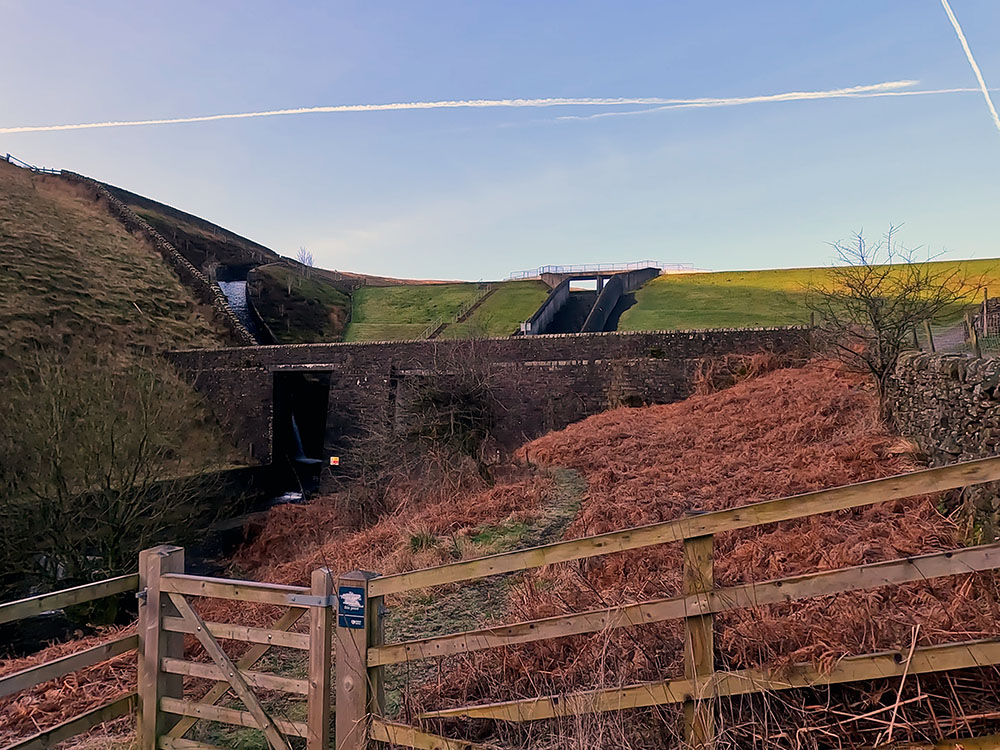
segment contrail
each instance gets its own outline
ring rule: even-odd
[[[609,117],[639,115],[666,110],[686,108],[705,108],[731,106],[763,102],[837,98],[866,98],[904,96],[919,96],[977,92],[981,89],[964,87],[963,88],[930,89],[906,91],[890,90],[864,90],[848,89],[826,92],[794,92],[782,94],[752,97],[686,100],[680,100],[659,106],[637,110],[606,112],[588,115],[565,115],[558,118],[565,120],[585,120]],[[820,97],[815,94],[825,94]]]
[[[18,126],[0,128],[0,134],[27,133],[174,124],[320,113],[332,113],[470,108],[501,108],[583,106],[606,107],[628,105],[655,105],[667,108],[678,107],[723,106],[759,102],[833,98],[849,96],[868,96],[913,86],[917,81],[900,80],[833,90],[798,92],[739,98],[717,99],[617,98],[484,99],[375,104],[340,105],[194,116],[190,117],[52,125]]]
[[[993,103],[980,69],[974,57],[961,27],[947,0],[941,0],[942,5],[960,41],[966,56],[975,74],[981,91],[990,112],[996,128],[1000,131],[1000,117]]]

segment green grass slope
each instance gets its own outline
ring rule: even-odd
[[[829,276],[830,268],[807,268],[664,275],[649,282],[636,292],[636,304],[623,313],[618,330],[631,331],[791,325],[809,324],[810,313],[805,304],[806,288],[812,284],[821,284]],[[991,295],[1000,296],[1000,259],[965,261],[939,261],[934,263],[944,268],[954,268],[984,281],[992,290]]]
[[[445,283],[358,288],[353,294],[352,318],[345,337],[346,341],[374,341],[418,338],[431,323],[437,320],[453,320],[462,306],[475,298],[478,292],[478,285],[474,283]]]
[[[227,337],[153,248],[137,236],[130,235],[102,204],[94,201],[82,189],[55,176],[38,175],[0,161],[0,370],[9,368],[29,349],[63,347],[76,340],[95,348],[106,343],[120,349],[140,348],[161,349],[226,345]]]
[[[276,343],[337,342],[343,338],[351,305],[351,298],[310,269],[280,262],[254,268],[248,278],[248,289],[252,303],[276,339]]]
[[[439,338],[446,339],[496,337],[508,336],[518,330],[521,322],[528,320],[535,312],[548,295],[549,287],[541,281],[510,281],[497,284],[494,292],[463,322],[450,324],[441,334]]]

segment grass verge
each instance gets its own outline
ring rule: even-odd
[[[417,337],[435,320],[453,320],[462,306],[474,299],[478,291],[478,285],[473,283],[428,284],[375,287],[361,287],[354,292],[351,322],[344,339],[348,341],[370,341]]]
[[[548,295],[548,287],[542,281],[515,281],[495,284],[495,290],[464,322],[450,324],[440,335],[440,339],[460,339],[509,336],[519,329],[520,323],[527,320],[532,316]]]

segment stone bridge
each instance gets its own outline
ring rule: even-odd
[[[510,447],[614,406],[669,403],[690,395],[695,370],[704,358],[768,351],[783,355],[808,356],[808,329],[788,327],[781,328],[546,335],[496,339],[252,346],[213,350],[190,350],[170,352],[167,356],[207,397],[216,415],[257,461],[267,464],[293,452],[292,417],[296,421],[305,455],[325,461],[329,455],[344,455],[346,439],[367,422],[398,413],[408,384],[462,363],[478,362],[489,369],[503,408],[496,429],[501,444]]]

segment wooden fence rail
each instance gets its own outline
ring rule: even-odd
[[[139,642],[138,634],[130,634],[0,677],[0,697],[11,695],[136,650]],[[11,623],[54,610],[86,603],[136,590],[139,576],[133,574],[82,585],[56,592],[39,595],[0,605],[0,624]],[[133,691],[123,696],[67,720],[55,726],[9,744],[3,750],[46,750],[63,741],[85,732],[100,724],[136,712],[137,694]]]
[[[684,622],[683,677],[614,688],[425,711],[419,719],[472,718],[520,722],[665,704],[682,704],[688,743],[695,747],[713,747],[716,698],[1000,664],[1000,638],[846,657],[826,672],[804,663],[776,672],[764,668],[716,672],[713,651],[713,617],[719,613],[807,598],[1000,569],[1000,544],[989,544],[721,588],[714,584],[714,534],[1000,480],[1000,456],[702,514],[671,521],[388,576],[358,570],[335,578],[326,568],[314,571],[308,588],[187,575],[182,548],[163,546],[142,552],[138,574],[0,605],[0,623],[138,588],[140,600],[138,632],[0,678],[1,697],[135,649],[139,653],[137,691],[8,747],[4,750],[44,748],[128,712],[136,712],[139,750],[218,750],[199,739],[184,737],[201,719],[260,730],[272,750],[289,750],[292,738],[303,738],[308,750],[327,750],[333,737],[336,750],[363,750],[373,741],[404,747],[474,750],[476,743],[446,738],[384,718],[383,671],[387,665],[679,619]],[[509,573],[672,542],[683,544],[682,592],[676,596],[387,644],[382,639],[383,598],[421,588]],[[285,612],[266,627],[204,620],[192,602],[198,597],[277,607]],[[270,672],[257,666],[272,648],[292,649],[309,655],[305,678]],[[258,691],[275,691],[305,703],[303,717],[279,715]],[[212,682],[204,697],[193,701],[183,690],[182,679]],[[227,654],[221,640],[251,644],[238,660]],[[184,637],[202,649],[207,662],[185,652]],[[235,702],[220,705],[229,694]]]
[[[0,605],[0,624],[22,620],[32,616],[74,605],[86,603],[122,593],[136,590],[138,585],[138,575],[132,574],[87,584],[52,593],[39,595]]]
[[[841,510],[852,509],[917,495],[957,489],[984,482],[1000,480],[1000,458],[992,457],[814,492],[741,506],[665,522],[613,532],[414,571],[380,577],[372,581],[372,596],[384,596],[428,587],[531,569],[554,563],[572,561],[650,546]]]
[[[713,615],[730,610],[1000,568],[1000,545],[987,545],[719,589],[714,587],[714,534],[870,505],[1000,480],[1000,456],[680,518],[671,521],[367,580],[366,594],[374,598],[426,588],[679,541],[684,546],[681,596],[389,644],[369,643],[365,658],[370,671],[386,665],[618,628],[628,628],[669,619],[684,619],[684,678],[580,693],[426,711],[419,719],[438,719],[451,717],[484,718],[517,722],[672,703],[684,704],[686,741],[693,747],[708,748],[714,745],[714,701],[717,697],[899,676],[905,661],[911,674],[1000,664],[1000,641],[991,640],[917,648],[907,662],[897,651],[843,658],[831,672],[821,672],[804,663],[778,675],[761,668],[717,673],[714,666]],[[383,739],[388,731],[372,723],[371,738]],[[348,742],[344,750],[360,750],[364,745]],[[397,731],[393,739],[398,745],[408,734]]]
[[[378,666],[459,654],[556,638],[648,624],[673,619],[719,613],[732,610],[857,590],[876,588],[966,573],[1000,568],[1000,543],[951,551],[941,552],[730,587],[707,592],[600,609],[578,614],[559,615],[541,619],[373,647],[368,650],[368,666]]]
[[[518,722],[685,702],[693,700],[705,702],[718,697],[836,684],[902,676],[905,669],[908,674],[921,674],[995,665],[1000,663],[1000,639],[983,640],[916,648],[908,661],[908,649],[847,657],[837,662],[830,671],[820,670],[808,662],[775,672],[765,669],[751,669],[713,673],[708,679],[698,680],[688,678],[624,686],[605,690],[584,691],[564,696],[549,696],[423,712],[420,718],[441,718],[448,717],[487,718]]]

